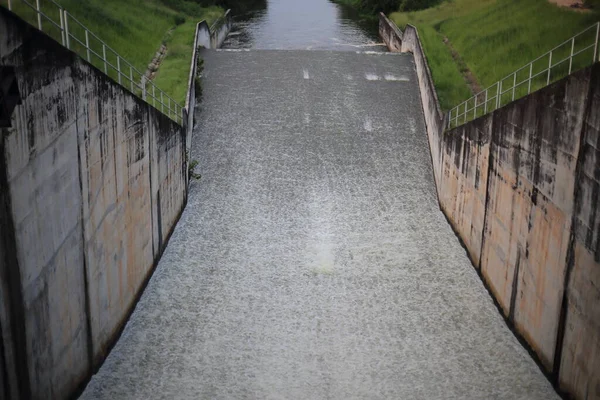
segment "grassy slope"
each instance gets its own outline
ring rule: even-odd
[[[197,20],[189,18],[185,23],[176,27],[166,40],[166,44],[168,49],[167,57],[163,60],[162,64],[154,80],[156,85],[171,95],[179,104],[184,105],[187,92],[187,87],[192,56],[195,30],[197,24]],[[209,25],[223,14],[221,9],[215,8],[206,12],[202,18],[208,21]]]
[[[448,37],[452,45],[483,87],[489,86],[575,34],[591,25],[599,19],[598,13],[581,13],[555,6],[543,0],[453,0],[431,9],[408,13],[392,13],[391,18],[400,26],[410,23],[418,27],[433,75],[443,108],[448,109],[469,97],[469,92],[449,51],[442,42],[444,36]]]
[[[177,10],[169,7],[159,0],[57,0],[72,15],[97,35],[137,69],[143,73],[163,41],[167,43],[168,53],[154,82],[178,102],[184,104],[196,22],[206,18],[209,24],[224,13],[220,7],[203,8],[193,4],[183,10]],[[18,15],[25,16],[29,22],[35,22],[32,12],[18,0],[13,0]],[[58,22],[58,14],[46,1],[41,0],[42,10]],[[71,31],[83,40],[83,32],[71,23]],[[183,24],[176,26],[175,20],[177,16],[186,20]],[[100,55],[103,50],[92,41],[92,45]],[[54,38],[60,37],[58,32],[49,31]],[[51,25],[44,22],[44,32]],[[109,53],[109,59],[114,65],[116,63]],[[175,28],[168,36],[168,30]],[[102,67],[100,63],[94,62],[97,66]]]

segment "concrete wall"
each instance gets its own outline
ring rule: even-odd
[[[200,49],[219,48],[225,40],[233,25],[231,10],[227,10],[223,18],[218,21],[213,27],[213,32],[204,20],[198,23],[196,28],[194,42],[194,49],[192,57],[188,82],[188,88],[185,107],[187,115],[186,134],[186,150],[189,155],[191,146],[192,134],[194,123],[194,111],[196,103],[195,78],[197,74],[197,63]]]
[[[508,320],[536,353],[545,370],[553,375],[562,389],[580,399],[600,397],[600,285],[600,255],[597,238],[600,226],[597,216],[598,202],[598,133],[600,126],[598,117],[600,68],[597,64],[461,127],[443,134],[443,177],[439,191],[442,208],[466,245],[471,257],[479,268],[484,279]]]
[[[578,72],[554,84],[458,128],[444,132],[444,121],[416,29],[409,25],[405,32],[393,39],[382,37],[393,50],[401,40],[401,50],[414,53],[439,199],[441,208],[466,247],[469,255],[508,321],[533,349],[543,368],[548,372],[559,389],[579,399],[600,398],[600,212],[600,64]],[[381,24],[391,24],[389,20],[381,18]],[[384,35],[392,30],[386,27]]]
[[[233,25],[233,22],[231,14],[231,10],[227,10],[224,16],[211,27],[211,48],[216,49],[220,48],[230,31]]]
[[[3,200],[1,239],[0,297],[7,300],[0,309],[0,325],[2,332],[3,368],[11,372],[3,386],[11,398],[62,399],[72,394],[101,362],[120,331],[162,251],[184,205],[186,197],[185,130],[80,58],[4,9],[0,7],[0,66],[15,66],[22,103],[13,111],[10,128],[3,128],[0,137],[0,184]]]
[[[591,71],[587,101],[587,107],[584,111],[575,179],[575,194],[572,224],[572,242],[568,250],[567,259],[566,294],[563,304],[563,309],[565,322],[561,356],[559,376],[560,386],[573,393],[579,398],[600,398],[600,209],[600,65],[596,64]]]
[[[198,73],[198,69],[197,67],[200,48],[210,48],[210,30],[208,24],[203,20],[197,24],[194,41],[194,48],[191,61],[190,70],[190,74],[188,80],[188,88],[185,107],[187,115],[186,144],[186,151],[188,155],[190,154],[192,135],[194,124],[194,110],[196,106],[196,90],[195,80]]]
[[[441,146],[440,136],[439,134],[445,125],[445,114],[442,113],[431,74],[419,37],[417,29],[411,25],[407,25],[403,34],[384,14],[380,14],[380,33],[384,33],[383,40],[391,51],[398,51],[398,46],[402,52],[411,52],[414,56],[415,66],[420,88],[421,98],[431,153],[436,187],[440,188],[441,164],[440,152]]]
[[[384,13],[380,13],[379,20],[379,35],[383,40],[386,44],[390,52],[400,52],[402,45],[402,33],[395,24],[390,21],[385,15]]]
[[[194,48],[202,48],[211,49],[211,34],[210,29],[206,21],[202,21],[198,24],[196,34],[197,40],[197,44]]]

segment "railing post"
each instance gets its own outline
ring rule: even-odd
[[[550,52],[549,57],[549,64],[547,78],[547,85],[549,85],[551,76],[552,60],[552,52]]]
[[[487,114],[488,95],[488,89],[490,88],[486,89],[485,94],[485,101],[484,110],[484,114]]]
[[[103,54],[104,68],[105,74],[109,75],[108,74],[107,65],[106,46],[103,42],[102,48],[103,50]]]
[[[130,88],[132,93],[134,93],[133,78],[132,66],[130,64],[130,72],[129,76],[130,80]]]
[[[37,13],[38,27],[41,32],[42,29],[42,22],[40,4],[40,0],[36,0],[36,7]]]
[[[529,75],[528,86],[528,94],[532,93],[531,92],[531,84],[533,68],[533,63],[530,63]]]
[[[571,74],[572,69],[572,65],[575,41],[575,37],[573,37],[572,40],[571,51],[569,61],[569,74]]]
[[[464,122],[462,123],[466,123],[467,121],[468,104],[468,100],[466,101],[465,102],[464,118]]]
[[[598,53],[598,44],[600,37],[600,22],[598,22],[596,26],[596,36],[595,41],[594,52],[593,63],[596,62],[596,57]]]
[[[85,34],[86,50],[87,58],[88,62],[91,62],[91,57],[89,45],[89,33],[87,29],[85,29]]]
[[[161,100],[160,98],[161,106],[161,112],[164,113],[164,106],[163,93],[161,89]]]
[[[12,9],[11,0],[8,0],[8,10],[12,11]]]
[[[144,75],[143,74],[141,79],[142,93],[142,98],[145,102],[146,98],[146,76]]]
[[[68,23],[68,12],[65,10],[63,10],[64,15],[65,33],[66,41],[66,45],[67,49],[70,49],[70,37]]]
[[[155,103],[156,99],[155,92],[155,87],[153,83],[152,86],[152,91],[153,103],[153,107],[155,107],[156,109]]]
[[[501,100],[502,82],[503,81],[498,81],[497,86],[496,106],[496,109],[500,108]]]
[[[64,20],[63,9],[61,8],[59,8],[59,15],[60,21],[61,35],[62,45],[65,46],[66,46],[65,37],[65,31]],[[10,2],[10,0],[9,0],[9,4]]]
[[[117,53],[117,64],[118,78],[118,82],[121,86],[122,83],[122,80],[120,62],[120,57]]]
[[[513,84],[512,99],[513,102],[515,99],[516,83],[516,71],[514,74]]]
[[[475,95],[474,104],[474,115],[473,119],[476,119],[477,105],[478,95]]]

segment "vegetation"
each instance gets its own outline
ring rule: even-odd
[[[336,0],[337,3],[343,4],[354,8],[364,13],[373,14],[380,12],[388,13],[394,11],[400,10],[404,11],[419,10],[434,6],[440,3],[443,0]]]
[[[74,17],[121,55],[143,74],[162,43],[167,45],[167,54],[160,67],[155,82],[158,87],[162,89],[181,105],[185,102],[196,22],[205,19],[210,24],[224,13],[224,9],[218,6],[216,1],[169,0],[59,0],[57,1]],[[36,17],[32,10],[19,1],[13,1],[16,12],[35,25]],[[58,10],[49,2],[41,1],[42,11],[59,22]],[[85,36],[82,28],[71,22],[69,27],[73,35],[83,41]],[[43,22],[45,31],[55,38],[60,38],[60,31],[48,22]],[[94,38],[90,36],[90,47],[100,56],[103,52],[101,44]],[[100,62],[100,58],[92,53],[91,62],[102,70],[105,64]],[[80,54],[85,54],[84,47],[72,39],[72,47]],[[111,64],[116,65],[116,57],[108,51],[107,58]],[[114,79],[118,79],[117,72],[108,67],[109,73]],[[121,62],[121,68],[129,75],[128,67]],[[133,76],[137,83],[142,78],[134,73]]]
[[[154,81],[157,86],[168,93],[181,105],[185,104],[190,68],[193,52],[194,36],[198,20],[189,18],[183,23],[176,27],[172,32],[168,34],[165,41],[168,51],[167,56],[161,64]],[[217,8],[213,10],[209,10],[204,14],[204,18],[210,23],[222,15],[221,9]]]
[[[470,93],[467,83],[452,55],[449,45],[455,50],[482,87],[488,87],[597,21],[599,16],[595,11],[583,13],[556,6],[546,1],[536,0],[453,0],[444,2],[435,7],[415,12],[395,12],[389,17],[402,28],[408,23],[415,25],[419,30],[425,52],[430,65],[442,107],[447,110],[469,97]],[[591,58],[591,50],[581,56]],[[568,53],[570,46],[565,46],[564,55]],[[557,75],[553,69],[553,78]],[[541,65],[535,68],[546,68]]]

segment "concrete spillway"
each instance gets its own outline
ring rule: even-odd
[[[239,399],[466,399],[547,399],[557,397],[552,387],[506,325],[438,207],[413,60],[410,55],[291,51],[205,52],[204,96],[193,143],[193,158],[198,159],[202,181],[193,183],[188,205],[160,263],[117,345],[83,394],[82,399],[140,398]]]

